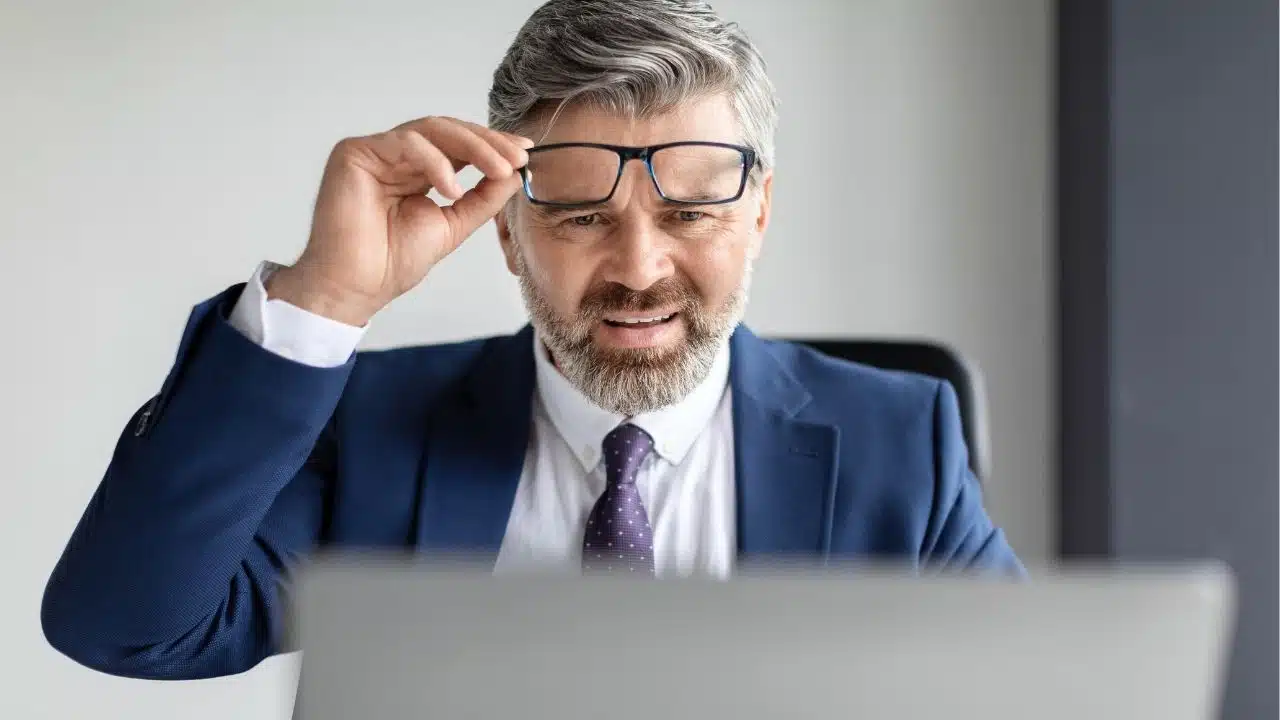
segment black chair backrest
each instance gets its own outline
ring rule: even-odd
[[[986,481],[990,467],[990,449],[986,399],[981,376],[975,365],[954,350],[941,344],[927,341],[880,339],[843,340],[832,338],[782,338],[793,342],[809,346],[827,355],[884,369],[914,372],[948,381],[956,391],[961,418],[964,438],[968,447],[971,468],[981,483]]]

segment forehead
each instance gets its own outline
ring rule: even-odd
[[[588,142],[634,146],[644,146],[688,140],[698,140],[737,143],[742,141],[740,129],[730,101],[726,95],[713,95],[684,103],[663,114],[646,118],[636,118],[611,113],[596,107],[570,104],[560,113],[544,138],[540,133],[532,133],[539,145],[563,142]]]

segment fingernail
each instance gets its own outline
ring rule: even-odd
[[[521,146],[526,150],[535,146],[536,145],[535,141],[529,138],[521,136],[519,139]]]

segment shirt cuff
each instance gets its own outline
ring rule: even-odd
[[[266,279],[282,266],[269,262],[262,262],[250,279],[227,320],[235,329],[259,346],[277,355],[311,367],[330,368],[344,365],[362,340],[367,327],[354,327],[304,310],[282,300],[268,298],[265,288]]]

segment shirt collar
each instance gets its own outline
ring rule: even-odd
[[[535,358],[537,394],[551,421],[586,471],[592,471],[600,460],[603,440],[608,433],[628,419],[623,415],[601,408],[570,383],[554,366],[540,335],[535,332],[533,350]],[[726,342],[718,353],[707,376],[681,402],[629,419],[632,423],[645,430],[654,440],[656,454],[674,465],[680,463],[713,416],[728,385],[729,365],[729,346]]]

